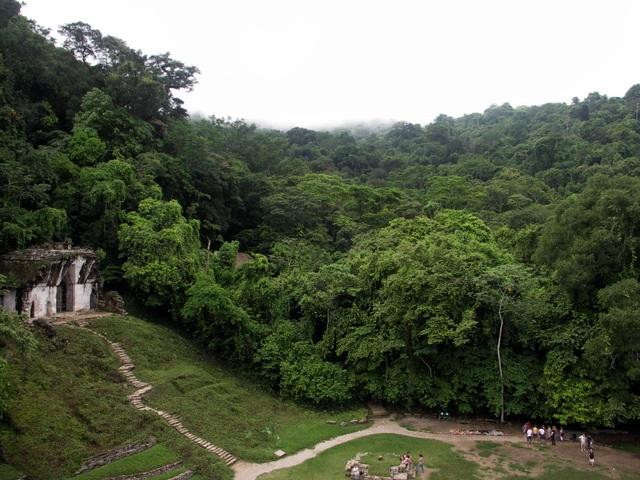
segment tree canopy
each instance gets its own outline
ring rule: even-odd
[[[640,420],[640,339],[638,250],[640,238],[640,85],[633,85],[622,98],[593,93],[570,102],[515,108],[507,103],[457,118],[442,115],[426,126],[402,122],[382,127],[315,131],[298,127],[283,132],[228,118],[189,118],[177,94],[195,87],[198,70],[162,52],[148,55],[81,21],[61,26],[62,44],[58,47],[46,31],[20,14],[19,2],[0,0],[0,252],[65,238],[100,251],[106,284],[130,289],[146,305],[170,312],[172,320],[220,358],[254,374],[262,384],[298,401],[322,405],[374,399],[396,405],[507,417],[525,415],[584,425],[613,425]]]

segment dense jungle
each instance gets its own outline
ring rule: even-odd
[[[196,85],[199,70],[164,53],[148,54],[82,22],[60,26],[60,39],[20,14],[20,2],[0,0],[0,253],[68,238],[99,253],[104,286],[134,296],[229,366],[246,372],[265,388],[302,404],[333,408],[370,400],[393,406],[506,418],[537,417],[568,424],[610,426],[637,424],[640,414],[640,84],[632,85],[621,99],[594,92],[571,102],[534,106],[490,105],[484,112],[453,118],[442,114],[427,126],[403,122],[382,126],[353,125],[324,132],[301,128],[278,131],[236,119],[190,117],[178,96]],[[19,321],[4,311],[1,343],[36,348]],[[11,398],[5,381],[11,365],[0,358],[0,413]]]

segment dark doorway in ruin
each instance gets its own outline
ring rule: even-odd
[[[90,296],[90,309],[94,309],[97,308],[97,295],[95,287],[92,287],[91,293]]]
[[[32,301],[31,303],[30,312],[30,318],[34,318],[35,316],[35,302]]]
[[[67,311],[67,285],[64,280],[57,288],[56,297],[56,312],[63,312]]]
[[[21,288],[16,291],[16,311],[21,314],[23,313],[23,307],[24,307],[23,303],[24,289]]]

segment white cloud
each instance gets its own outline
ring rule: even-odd
[[[147,53],[170,51],[173,57],[201,68],[200,82],[192,93],[181,95],[189,110],[224,116],[241,117],[281,126],[315,126],[373,119],[392,119],[428,123],[441,112],[454,116],[486,109],[490,104],[508,102],[514,105],[564,101],[596,91],[613,96],[622,96],[631,85],[640,81],[635,34],[640,13],[638,0],[582,1],[535,0],[361,1],[350,0],[216,1],[183,0],[175,3],[162,0],[28,0],[22,13],[54,31],[61,24],[82,20],[108,34],[115,35]]]

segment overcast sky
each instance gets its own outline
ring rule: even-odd
[[[640,0],[448,0],[444,1],[306,0],[179,0],[27,0],[22,13],[54,31],[62,24],[80,20],[149,54],[169,51],[173,57],[202,70],[194,92],[178,94],[192,113],[240,118],[280,127],[319,127],[370,120],[402,120],[425,124],[441,113],[455,116],[483,110],[492,104],[510,103],[514,106],[569,101],[575,96],[583,97],[593,90],[611,96],[622,96],[631,85],[640,82],[639,42]]]

